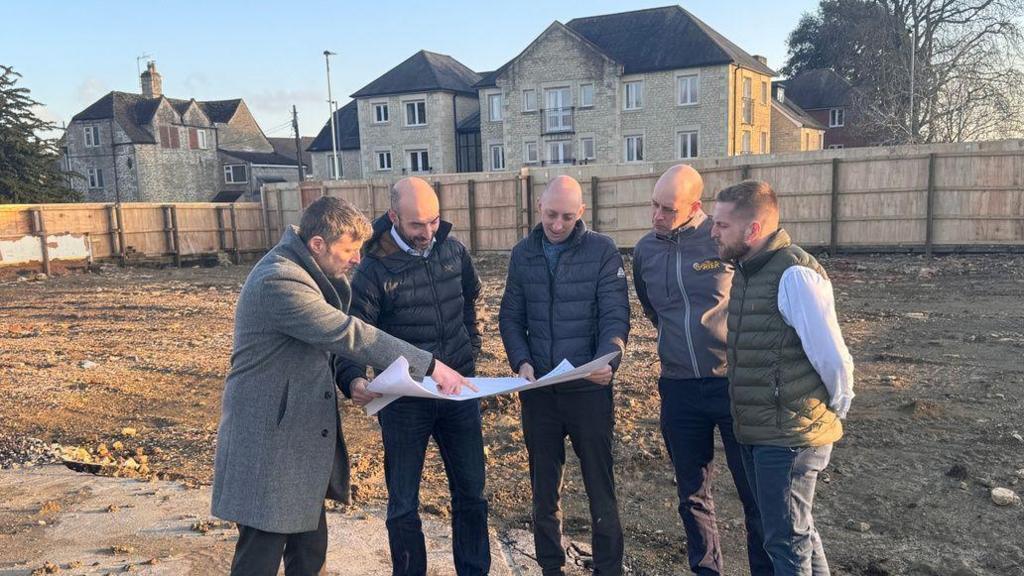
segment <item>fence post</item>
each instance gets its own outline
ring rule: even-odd
[[[523,205],[522,188],[525,177],[524,179],[521,174],[516,176],[514,183],[514,195],[515,223],[516,227],[514,236],[517,242],[523,235],[523,216],[522,209]]]
[[[174,253],[174,262],[177,267],[181,268],[182,254],[180,236],[178,213],[176,205],[171,205],[171,212],[172,234],[175,248]]]
[[[527,233],[525,234],[528,235],[533,228],[534,224],[534,213],[533,190],[533,179],[532,174],[528,174],[525,180],[526,192]]]
[[[276,207],[277,212],[278,238],[279,239],[284,235],[284,217],[282,197],[282,190],[279,188],[276,195],[277,206]],[[301,205],[301,188],[299,188],[300,202]]]
[[[125,224],[124,225],[123,211],[121,203],[116,203],[115,208],[118,226],[117,229],[119,244],[119,251],[120,263],[123,267],[127,262],[127,252]]]
[[[833,158],[831,162],[831,185],[830,228],[830,255],[835,256],[838,251],[839,206],[839,168],[840,162],[839,158]]]
[[[267,196],[265,186],[261,193],[261,215],[262,223],[261,221],[263,235],[262,242],[263,248],[270,250],[270,237],[269,220]]]
[[[162,209],[164,240],[167,247],[165,254],[174,254],[176,250],[174,243],[172,228],[172,222],[170,212],[171,208],[170,205],[163,205]]]
[[[120,225],[118,219],[117,213],[114,205],[110,205],[108,208],[108,218],[110,239],[111,251],[111,255],[120,255],[121,253],[118,230]]]
[[[45,220],[42,210],[38,208],[31,210],[32,217],[33,233],[38,235],[40,239],[43,273],[49,276],[51,273],[51,267]]]
[[[468,192],[469,230],[469,236],[470,252],[474,255],[477,251],[477,233],[476,210],[475,181],[471,178],[467,183]]]
[[[226,227],[223,208],[222,206],[216,206],[215,209],[217,223],[218,241],[218,251],[224,252],[227,251],[226,232]]]
[[[230,203],[231,225],[232,248],[233,264],[240,264],[239,233],[237,223],[237,213],[235,203]]]
[[[934,179],[936,155],[934,152],[928,155],[927,189],[926,204],[925,252],[927,258],[932,258],[933,254],[934,232],[934,214],[935,192],[935,184]]]
[[[598,214],[599,205],[598,202],[598,192],[599,178],[596,176],[592,176],[591,181],[591,212],[592,228],[595,232],[599,231]]]

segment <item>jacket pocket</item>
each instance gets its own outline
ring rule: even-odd
[[[283,420],[287,410],[288,404],[288,399],[290,388],[290,381],[291,380],[287,381],[282,394],[279,406],[276,425],[280,426]]]

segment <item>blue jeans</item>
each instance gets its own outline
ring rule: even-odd
[[[480,407],[477,400],[458,401],[405,397],[390,404],[379,413],[384,449],[385,478],[389,496],[388,500],[386,524],[395,576],[424,576],[427,570],[425,545],[419,513],[419,489],[428,441],[433,437],[441,454],[448,480],[451,498],[454,565],[458,576],[471,576],[487,574],[490,567],[489,534],[487,520],[488,504],[483,495],[485,479]]]
[[[734,435],[727,378],[679,379],[661,378],[658,383],[661,400],[661,431],[675,470],[679,502],[679,512],[686,536],[689,565],[693,573],[701,575],[718,575],[724,573],[722,553],[717,528],[712,488],[714,474],[714,428],[718,428],[723,441],[727,463],[743,507],[746,526],[748,560],[752,576],[772,576],[771,562],[764,549],[763,537],[758,509],[743,466],[741,448]]]
[[[765,548],[772,560],[775,576],[828,576],[830,572],[820,537],[814,525],[812,509],[817,476],[829,463],[832,444],[822,446],[793,448],[773,446],[743,445],[743,461],[758,504],[765,535]]]

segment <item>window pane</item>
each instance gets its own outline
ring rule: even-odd
[[[591,84],[583,84],[580,89],[580,106],[587,107],[593,105],[593,98],[594,86]]]
[[[488,102],[489,112],[490,121],[499,121],[502,119],[501,112],[502,103],[500,94],[493,94],[489,96]]]
[[[407,125],[412,125],[416,123],[415,115],[416,115],[415,107],[415,103],[407,103],[406,106],[407,119],[406,121]]]

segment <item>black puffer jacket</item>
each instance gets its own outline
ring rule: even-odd
[[[531,363],[537,377],[541,377],[565,359],[577,366],[611,352],[624,350],[629,330],[629,307],[623,261],[612,239],[607,236],[587,230],[581,219],[568,242],[570,246],[561,256],[553,275],[549,270],[542,243],[543,228],[539,225],[513,248],[499,316],[500,331],[511,368],[516,371],[525,362]],[[555,385],[559,391],[584,391],[604,388],[583,380]]]
[[[430,353],[466,377],[475,374],[475,363],[481,344],[475,306],[481,290],[481,283],[467,250],[458,240],[450,236],[452,224],[443,220],[435,237],[436,241],[427,258],[411,255],[401,250],[390,233],[393,224],[386,214],[374,221],[373,234],[364,249],[364,258],[355,270],[351,282],[353,297],[349,314]],[[366,368],[338,359],[336,363],[336,381],[346,396],[350,396],[350,384],[353,378],[365,376]]]

